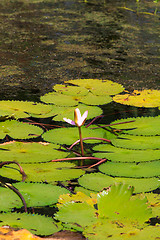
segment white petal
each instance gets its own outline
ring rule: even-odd
[[[63,120],[72,125],[75,125],[75,122],[73,120],[65,118],[63,118]]]

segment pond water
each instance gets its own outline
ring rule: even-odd
[[[0,5],[0,26],[1,32],[0,57],[0,85],[1,83],[0,95],[0,99],[38,100],[40,96],[47,92],[52,90],[52,86],[56,83],[62,82],[66,80],[80,78],[88,78],[109,79],[121,83],[129,90],[145,88],[159,89],[160,85],[159,76],[160,70],[159,66],[160,58],[160,40],[159,35],[160,29],[159,10],[156,15],[153,14],[157,5],[151,1],[140,1],[139,8],[137,8],[136,1],[122,1],[118,0],[112,1],[98,0],[42,0],[1,0]]]

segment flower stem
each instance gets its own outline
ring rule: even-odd
[[[83,141],[82,137],[81,128],[82,127],[78,127],[79,133],[80,142],[81,150],[81,155],[83,158],[84,154]],[[80,163],[80,166],[83,166],[84,164],[84,162],[81,158],[79,165]]]

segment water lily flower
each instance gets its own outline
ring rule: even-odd
[[[85,111],[83,115],[81,116],[80,110],[77,108],[74,110],[74,121],[70,119],[64,118],[63,119],[63,120],[72,125],[76,125],[77,127],[81,127],[85,122],[88,115],[88,111]]]

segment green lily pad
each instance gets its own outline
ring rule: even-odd
[[[119,137],[112,140],[112,144],[117,147],[132,149],[160,149],[160,136],[138,136],[126,134],[121,134]]]
[[[49,93],[48,93],[40,97],[40,99],[42,102],[54,104],[60,106],[74,106],[78,105],[79,100],[80,102],[81,97],[75,96],[71,96],[55,92],[51,92]]]
[[[132,195],[132,199],[136,199],[138,198],[140,199],[145,197],[147,198],[149,207],[151,207],[152,211],[153,218],[154,217],[159,217],[160,215],[160,194],[150,193],[146,193],[144,194],[137,194],[133,196]]]
[[[68,86],[60,84],[56,84],[56,86],[55,84],[53,88],[56,92],[61,93],[66,95],[70,95],[74,96],[76,95],[80,96],[84,96],[87,95],[89,91],[85,88],[84,87],[72,86]]]
[[[153,161],[151,162],[133,163],[127,163],[111,162],[107,162],[99,166],[99,170],[104,173],[113,176],[127,177],[138,178],[147,178],[151,177],[160,176],[160,161]]]
[[[124,90],[123,86],[117,83],[113,82],[109,80],[91,79],[75,79],[77,80],[73,80],[65,81],[65,83],[69,83],[80,86],[80,87],[84,87],[93,93],[93,94],[98,95],[114,95],[119,93],[123,91]]]
[[[17,188],[24,198],[27,205],[27,207],[32,207],[45,206],[54,204],[58,201],[59,195],[69,193],[69,191],[64,188],[57,186],[52,185],[50,184],[34,183],[30,183],[19,182],[12,185]]]
[[[11,209],[17,207],[15,208],[20,208],[24,205],[23,204],[21,200],[17,194],[11,190],[12,189],[0,187],[0,211],[11,211]]]
[[[36,126],[29,124],[21,122],[19,122],[15,120],[8,120],[4,122],[0,122],[0,137],[1,139],[5,138],[6,135],[8,135],[13,138],[16,139],[25,139],[34,138],[41,135],[43,132],[44,131],[40,128]]]
[[[81,203],[69,202],[60,207],[59,211],[55,214],[55,218],[61,221],[61,222],[70,223],[74,223],[76,229],[76,225],[78,225],[82,227],[84,227],[96,221],[95,213],[95,209],[91,206],[85,202]],[[73,224],[72,228],[74,226]]]
[[[87,105],[101,105],[106,104],[112,102],[112,98],[108,95],[104,96],[97,96],[91,93],[88,93],[86,96],[82,97],[81,102]]]
[[[127,178],[114,177],[103,174],[99,172],[98,173],[94,173],[86,174],[82,176],[78,179],[79,184],[85,188],[85,190],[89,189],[90,191],[94,191],[98,192],[102,190],[104,188],[106,188],[115,183],[121,182],[131,186],[134,186],[134,193],[146,192],[151,191],[158,188],[160,186],[160,182],[158,178],[155,177],[151,178],[133,178],[125,177]]]
[[[123,132],[123,133],[127,133],[133,135],[145,135],[147,136],[160,135],[160,127],[159,129],[160,123],[160,116],[155,116],[157,117],[144,117],[130,118],[117,120],[112,122],[111,124],[117,124],[113,127],[116,129],[124,131]],[[123,122],[128,122],[128,123],[120,124],[118,124]],[[127,121],[132,121],[134,122],[129,122]]]
[[[56,181],[64,181],[72,179],[77,178],[84,173],[84,171],[80,169],[75,169],[75,165],[73,163],[63,162],[51,162],[47,163],[27,164],[20,164],[27,175],[26,181],[29,182],[44,182],[53,183]],[[4,167],[0,169],[0,175],[3,177],[8,177],[6,178],[14,179],[20,181],[22,180],[22,176],[19,172],[19,167],[14,165],[16,164],[11,164],[8,166],[4,166]]]
[[[147,200],[146,198],[142,199],[130,200],[132,193],[133,195],[134,188],[122,183],[118,183],[120,184],[115,184],[110,187],[107,191],[103,191],[97,195],[97,201],[99,217],[102,218],[108,218],[112,220],[132,220],[137,222],[143,223],[149,219],[152,215],[151,213],[151,209],[147,208],[146,204]]]
[[[52,119],[55,121],[64,121],[63,118],[65,117],[71,119],[75,120],[74,119],[74,113],[75,107],[68,107],[70,108],[63,107],[59,107],[57,106],[56,110],[55,108],[56,116]],[[91,119],[102,114],[103,113],[102,109],[96,106],[87,106],[83,104],[79,104],[76,108],[80,108],[79,109],[82,114],[87,110],[88,110],[88,114],[87,119]]]
[[[45,141],[62,144],[65,144],[70,145],[79,139],[79,135],[78,128],[76,127],[69,127],[67,128],[59,128],[50,130],[44,133],[42,136]],[[93,130],[88,128],[82,127],[82,136],[83,138],[90,137],[96,137],[103,138],[105,135],[105,131],[102,129],[97,129]],[[90,143],[94,143],[98,141],[99,140],[88,140],[85,142]]]
[[[4,100],[0,101],[0,116],[11,116],[17,118],[25,118],[30,116],[30,113],[39,115],[47,113],[51,111],[52,109],[52,107],[51,106],[40,103],[31,102],[23,101],[11,101]]]
[[[95,150],[102,151],[104,152],[99,152],[93,153],[93,156],[101,158],[105,158],[112,161],[121,162],[143,162],[152,161],[160,159],[160,150],[154,150],[150,149],[142,150],[137,150],[121,148],[113,146],[109,144],[100,144],[92,148]],[[115,139],[111,140],[114,141],[114,140]]]
[[[5,144],[0,144],[0,151],[1,159],[3,159],[3,161],[17,161],[20,163],[28,163],[43,162],[47,162],[53,160],[51,159],[64,158],[69,154],[66,152],[58,150],[59,146],[60,145],[52,144],[47,144],[35,142],[26,142],[28,143],[20,142],[14,142],[13,140],[13,142]]]
[[[127,224],[122,224],[115,222],[111,222],[106,220],[106,219],[104,220],[100,220],[96,223],[87,227],[83,232],[83,235],[89,240],[100,240],[98,239],[105,240],[108,238],[108,239],[119,240],[129,239],[134,240],[155,240],[159,238],[160,228],[160,226],[147,226],[144,228],[139,229],[134,226],[133,223],[131,226],[131,223]]]
[[[11,227],[18,228],[24,228],[28,230],[34,234],[39,235],[50,235],[60,230],[60,227],[54,221],[51,217],[47,217],[42,215],[35,214],[19,213],[2,213],[4,214],[0,214],[0,225],[3,226],[7,225]]]

